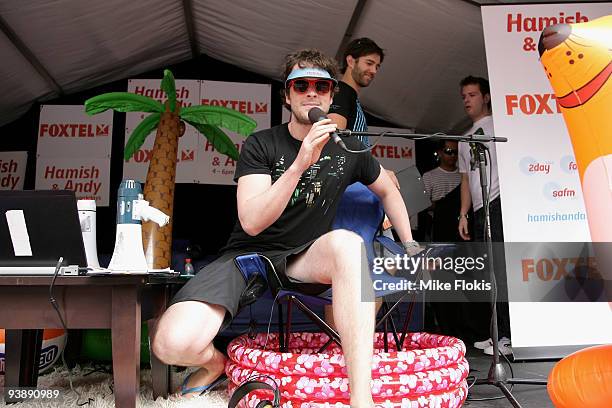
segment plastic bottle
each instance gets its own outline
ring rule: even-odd
[[[183,276],[194,276],[194,268],[191,262],[191,260],[190,258],[186,258],[185,260],[185,264],[183,274]]]

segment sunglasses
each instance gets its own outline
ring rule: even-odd
[[[444,150],[443,148],[443,153],[450,156],[456,156],[458,154],[458,150],[457,149],[445,148]]]
[[[326,95],[332,90],[333,86],[333,81],[328,79],[307,79],[301,78],[299,79],[294,79],[289,81],[287,85],[287,89],[292,87],[296,93],[303,94],[313,87],[318,95]]]

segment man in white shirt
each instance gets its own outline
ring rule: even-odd
[[[459,143],[459,171],[461,175],[461,208],[458,225],[459,233],[463,239],[482,243],[485,239],[484,226],[485,217],[478,165],[472,159],[469,144],[465,143]],[[493,120],[491,114],[490,89],[488,81],[484,78],[469,76],[460,81],[461,93],[465,111],[474,124],[465,134],[483,133],[490,136],[494,135]],[[494,255],[495,261],[495,271],[498,295],[497,312],[500,341],[499,346],[501,352],[505,354],[511,354],[510,334],[506,276],[503,252],[496,251]],[[489,207],[492,242],[503,242],[503,232],[497,162],[496,147],[495,143],[486,143],[490,153],[487,157],[487,176],[489,180]],[[492,345],[491,338],[483,341],[474,343],[475,348],[483,349],[486,354],[492,354]],[[467,216],[471,206],[474,212],[473,234],[469,233]]]

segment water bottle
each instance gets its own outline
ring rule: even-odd
[[[186,258],[185,261],[184,270],[182,275],[185,276],[194,276],[194,268],[191,262],[191,260],[190,258]]]

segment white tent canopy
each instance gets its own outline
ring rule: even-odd
[[[117,0],[93,1],[71,0],[0,0],[0,72],[5,93],[0,100],[0,126],[20,117],[34,102],[47,100],[184,61],[204,53],[214,58],[278,80],[284,55],[300,48],[315,47],[334,57],[348,40],[364,36],[374,39],[387,53],[383,66],[372,87],[363,91],[362,102],[368,112],[398,126],[433,131],[446,131],[460,124],[464,115],[459,97],[458,81],[467,74],[487,76],[479,1],[461,0],[190,0]]]

